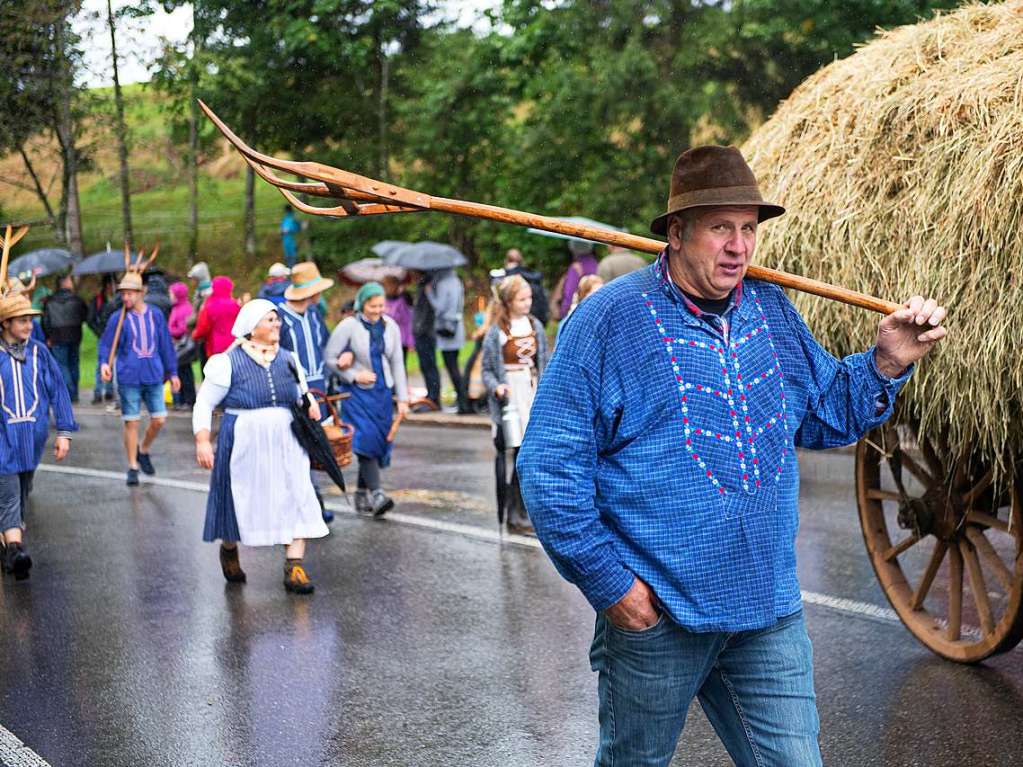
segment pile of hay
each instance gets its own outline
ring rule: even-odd
[[[1023,456],[1023,348],[1020,317],[1023,306],[1023,0],[994,5],[973,5],[930,21],[885,32],[846,59],[831,64],[807,79],[743,147],[767,198],[787,206],[787,214],[762,226],[757,261],[899,302],[914,294],[933,295],[949,308],[948,336],[919,368],[904,396],[908,417],[920,419],[924,431],[946,430],[949,446],[974,446],[987,457]],[[865,349],[874,341],[879,315],[801,294],[797,304],[821,342],[838,356]]]

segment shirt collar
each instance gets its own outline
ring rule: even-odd
[[[671,278],[668,268],[668,250],[667,245],[658,256],[655,262],[655,273],[658,284],[663,292],[676,303],[681,303],[686,308],[693,319],[699,320],[712,315],[703,311],[690,300]],[[734,309],[739,310],[743,305],[744,281],[740,281],[733,291],[728,305],[722,316],[726,316]]]

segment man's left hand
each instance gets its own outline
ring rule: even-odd
[[[884,317],[879,324],[876,344],[875,361],[880,372],[891,379],[904,373],[905,369],[926,355],[939,340],[945,337],[946,329],[941,324],[948,312],[933,299],[914,296],[906,302],[903,308]]]
[[[179,377],[175,375],[171,377],[170,381],[172,390],[172,392],[176,393],[180,392],[181,388],[181,381]]]

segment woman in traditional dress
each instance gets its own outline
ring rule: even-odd
[[[306,539],[328,535],[310,477],[310,458],[291,431],[291,405],[308,391],[300,367],[291,352],[279,348],[281,321],[274,304],[264,299],[254,299],[241,308],[233,327],[234,343],[226,352],[211,356],[204,369],[204,379],[192,414],[198,464],[213,470],[203,536],[205,541],[221,540],[220,560],[224,576],[228,582],[244,582],[247,578],[239,562],[238,543],[253,546],[285,545],[284,586],[289,592],[309,595],[315,589],[303,566]],[[225,409],[214,454],[210,436],[213,409],[219,405]],[[309,406],[309,416],[317,421],[321,415],[314,401]]]
[[[48,435],[51,408],[57,428],[54,456],[60,462],[70,450],[70,434],[77,429],[67,388],[57,363],[45,345],[32,338],[34,319],[40,312],[32,307],[26,295],[15,292],[8,292],[0,298],[0,534],[0,570],[22,580],[28,577],[32,562],[23,540],[24,516],[34,473],[40,462]],[[6,281],[0,276],[0,285]]]
[[[398,417],[403,419],[408,409],[408,391],[400,329],[394,320],[385,315],[385,291],[379,283],[371,282],[362,286],[356,296],[354,306],[356,314],[340,322],[331,335],[325,351],[325,364],[342,379],[342,390],[352,395],[343,404],[342,419],[354,427],[353,448],[359,463],[358,488],[355,497],[356,511],[380,516],[394,507],[394,501],[381,490],[380,470],[390,465],[392,443],[388,439],[394,420],[394,398],[397,399]]]
[[[522,432],[526,429],[538,381],[547,361],[547,341],[543,327],[538,320],[529,314],[532,301],[532,293],[529,283],[518,274],[507,277],[498,285],[491,309],[492,321],[483,342],[482,378],[488,392],[493,425],[492,429],[497,453],[495,461],[497,508],[503,510],[509,531],[519,533],[532,533],[533,529],[519,492],[518,477],[514,469],[510,481],[507,476],[506,450],[513,449],[512,466],[519,447],[507,445],[502,427],[502,406],[508,402],[517,412]]]

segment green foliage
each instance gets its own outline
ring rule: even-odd
[[[695,143],[740,143],[805,77],[834,58],[847,56],[877,28],[913,22],[957,3],[952,0],[584,0],[507,0],[493,13],[491,30],[465,30],[440,23],[435,2],[424,0],[196,0],[192,5],[196,28],[186,45],[166,49],[156,63],[152,98],[129,100],[129,121],[138,144],[163,135],[179,148],[187,142],[187,120],[193,94],[201,95],[241,137],[261,151],[320,161],[443,196],[475,200],[552,215],[585,215],[641,234],[663,205],[671,166],[677,154]],[[465,252],[477,274],[501,263],[505,249],[516,245],[554,280],[569,258],[562,241],[525,235],[520,229],[462,218],[419,213],[352,220],[309,219],[307,250],[325,270],[370,254],[370,245],[381,239],[432,239],[450,242]],[[201,186],[203,216],[237,213],[234,243],[228,228],[200,239],[228,259],[241,254],[242,182],[234,179],[206,179]],[[187,215],[183,178],[164,167],[147,170],[162,181],[136,196],[139,215],[159,209],[178,212],[174,232]],[[281,201],[263,182],[256,182],[260,263],[243,266],[254,273],[279,254],[274,228]],[[210,165],[220,151],[212,125],[202,119],[200,164]],[[83,192],[83,205],[105,206],[115,187],[105,183]],[[146,13],[154,0],[143,0],[131,13]],[[161,0],[165,8],[183,5],[185,0]],[[18,103],[5,93],[0,81],[2,103]],[[43,7],[58,0],[28,0]]]

